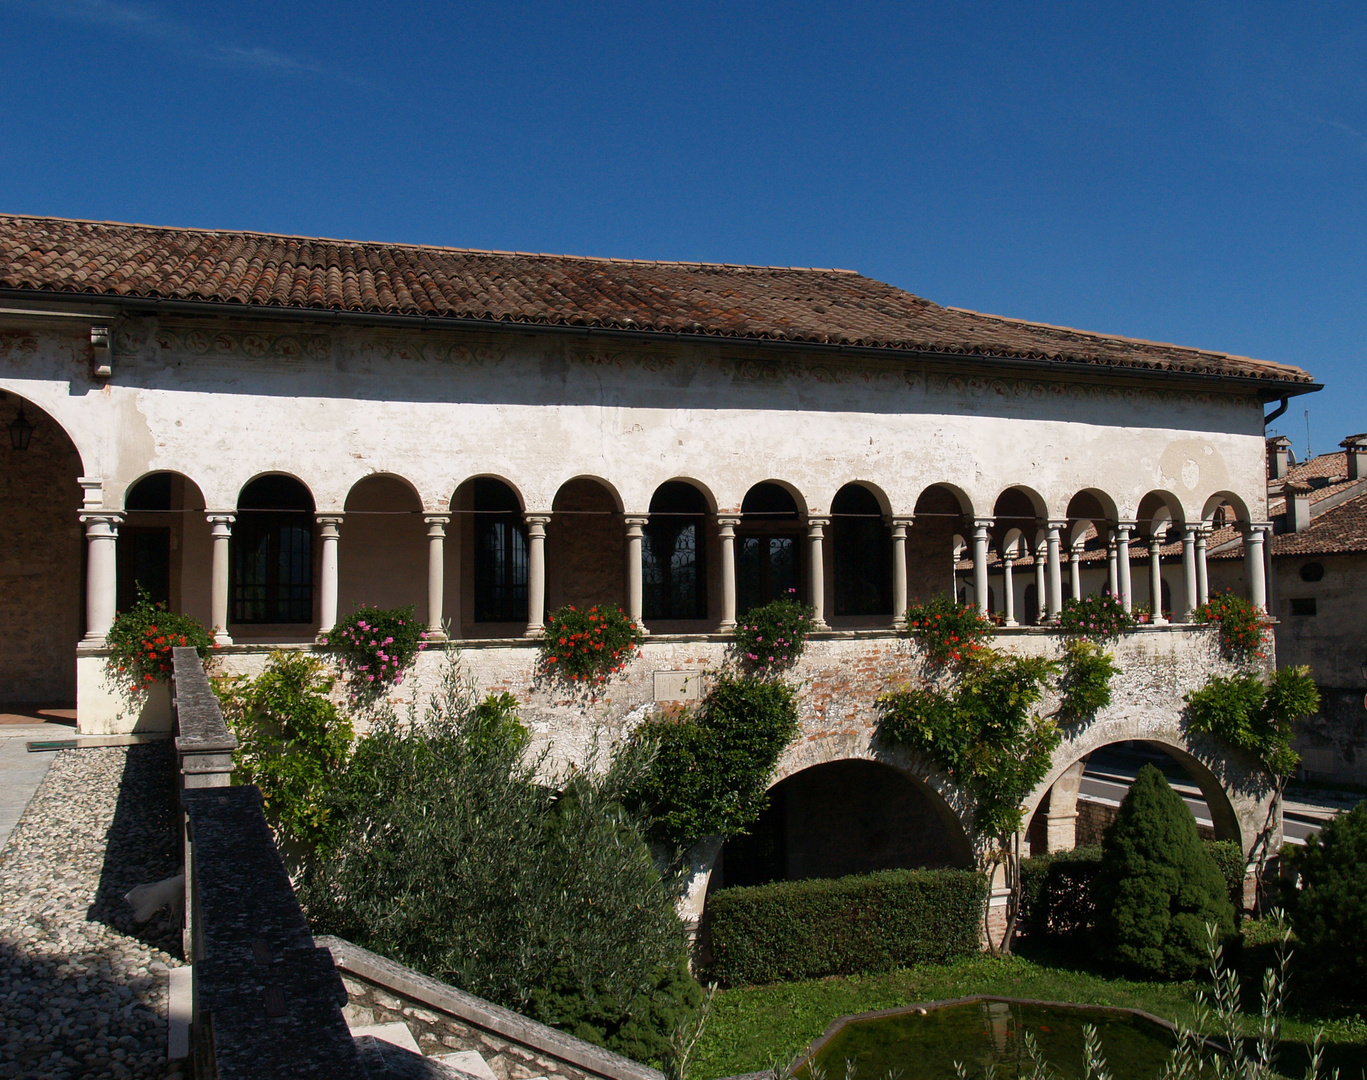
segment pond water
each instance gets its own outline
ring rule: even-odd
[[[1031,1033],[1047,1063],[1067,1080],[1082,1077],[1082,1026],[1092,1024],[1098,1031],[1103,1055],[1115,1080],[1156,1080],[1175,1042],[1169,1028],[1125,1010],[1028,1003],[997,999],[980,999],[969,1002],[929,1008],[924,1014],[912,1011],[847,1022],[814,1056],[830,1080],[843,1080],[846,1059],[856,1062],[859,1080],[886,1080],[890,1071],[908,1080],[955,1080],[955,1061],[961,1061],[975,1080],[991,1065],[997,1080],[1012,1080],[1028,1066],[1024,1036]]]

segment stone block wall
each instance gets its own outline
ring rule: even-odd
[[[499,1080],[530,1080],[536,1076],[566,1080],[663,1080],[659,1072],[466,993],[341,939],[319,936],[317,944],[330,950],[347,992],[346,1018],[351,1028],[395,1022],[406,1024],[423,1054],[429,1056],[461,1051],[477,1051]]]

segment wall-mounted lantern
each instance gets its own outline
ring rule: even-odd
[[[25,416],[22,400],[17,416],[8,426],[12,447],[16,451],[26,450],[29,446],[34,426]]]

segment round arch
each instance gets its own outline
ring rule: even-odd
[[[874,485],[859,480],[840,486],[830,501],[831,517],[825,545],[829,551],[828,585],[832,588],[832,603],[827,617],[851,622],[833,622],[835,626],[887,625],[894,615],[893,578],[893,539],[888,517],[889,503],[884,493]]]
[[[769,486],[780,488],[792,499],[799,517],[805,517],[810,511],[807,499],[798,487],[787,481],[774,478],[767,478],[751,484],[746,488],[741,503],[741,512],[744,513],[744,503],[757,493],[757,490]]]
[[[86,476],[87,461],[66,427],[44,408],[27,397],[7,391],[0,407],[0,481],[0,550],[22,561],[20,578],[9,579],[12,586],[0,591],[0,618],[7,629],[0,639],[0,701],[17,704],[71,707],[77,698],[76,647],[85,629],[85,608],[81,585],[85,553],[84,531],[79,516],[84,504],[80,478]],[[13,439],[8,426],[19,423],[21,411],[24,418]]]
[[[208,625],[212,622],[209,574],[204,569],[212,564],[212,533],[205,512],[207,503],[202,488],[190,477],[173,470],[154,470],[143,474],[125,487],[121,499],[124,516],[116,543],[116,608],[122,612],[134,606],[140,589],[155,602],[165,602],[171,610],[191,615]]]
[[[857,488],[867,491],[877,503],[880,513],[889,516],[893,515],[890,501],[884,490],[874,482],[861,479],[851,479],[840,484],[827,503],[834,513],[835,502],[847,488]]]
[[[1214,493],[1205,501],[1202,512],[1202,521],[1210,521],[1222,506],[1228,506],[1232,508],[1238,521],[1246,523],[1251,521],[1251,514],[1245,501],[1235,493],[1228,491],[1220,491]]]
[[[316,502],[311,488],[302,480],[294,474],[281,470],[265,470],[251,476],[239,489],[235,504],[240,509],[277,509],[278,507],[265,505],[251,506],[243,506],[243,499],[249,490],[263,481],[277,479],[289,481],[298,486],[307,498],[308,506],[292,506],[288,509],[306,510],[311,513],[316,510]],[[265,491],[265,487],[257,487],[257,492]],[[251,499],[256,502],[256,494],[252,493]],[[276,501],[274,496],[268,496],[269,501]],[[280,490],[284,491],[284,485],[280,485]]]
[[[590,474],[577,474],[566,478],[556,486],[552,502],[552,506],[561,499],[563,493],[573,485],[593,484],[600,488],[610,496],[613,510],[618,514],[625,513],[625,505],[620,492],[617,487],[608,481],[598,476]]]
[[[402,475],[376,471],[356,480],[346,494],[338,553],[338,615],[346,615],[364,605],[382,608],[413,606],[418,621],[428,624],[428,541],[421,496],[415,485]]]
[[[1080,779],[1080,765],[1095,751],[1123,742],[1147,743],[1173,758],[1194,781],[1209,806],[1217,838],[1238,840],[1246,854],[1255,846],[1270,820],[1272,850],[1279,849],[1281,841],[1281,817],[1272,805],[1274,793],[1257,764],[1203,736],[1192,739],[1182,727],[1180,716],[1143,715],[1112,716],[1095,722],[1065,740],[1055,753],[1050,772],[1024,803],[1025,819],[1028,823],[1057,783],[1073,770]]]
[[[1168,524],[1179,526],[1185,524],[1185,513],[1180,499],[1170,492],[1163,490],[1153,490],[1144,495],[1139,503],[1136,515],[1136,521],[1141,532],[1151,537],[1160,526],[1165,530]]]
[[[452,493],[448,506],[454,512],[460,513],[463,509],[459,504],[462,492],[468,492],[476,481],[496,481],[509,491],[515,499],[519,514],[526,511],[525,497],[519,487],[508,478],[500,474],[489,472],[472,474],[461,481]]]
[[[581,475],[565,480],[555,492],[545,536],[546,610],[553,611],[567,604],[627,608],[627,538],[620,495],[614,487],[594,476]]]
[[[691,476],[678,475],[666,478],[651,488],[652,498],[665,484],[674,483],[685,484],[696,489],[702,495],[706,508],[706,512],[711,515],[717,514],[719,505],[715,495],[709,486],[701,481]]]
[[[926,486],[918,495],[914,505],[913,515],[920,515],[944,513],[947,508],[946,496],[953,500],[954,510],[967,519],[972,519],[975,515],[973,504],[971,499],[964,489],[947,482],[936,482]]]
[[[1028,486],[1016,484],[1004,487],[993,500],[993,517],[1001,524],[1009,522],[1023,528],[1029,524],[1048,517],[1048,506],[1043,496]]]

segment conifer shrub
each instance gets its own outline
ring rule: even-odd
[[[1324,979],[1359,1000],[1367,996],[1367,803],[1360,803],[1349,812],[1332,819],[1294,858],[1293,869],[1299,872],[1300,889],[1289,892],[1294,907],[1293,923],[1310,961]]]
[[[1157,768],[1148,764],[1141,769],[1104,838],[1103,855],[1090,893],[1097,913],[1092,944],[1101,959],[1149,977],[1189,977],[1204,961],[1207,937],[1206,923],[1214,924],[1222,940],[1233,935],[1234,912],[1227,893],[1227,884],[1214,860],[1201,843],[1194,818]]]
[[[760,886],[720,889],[707,900],[706,929],[713,956],[708,977],[726,986],[762,984],[837,975],[876,973],[925,961],[941,963],[977,952],[987,890],[986,875],[971,870],[891,870],[842,878],[776,882]]]

